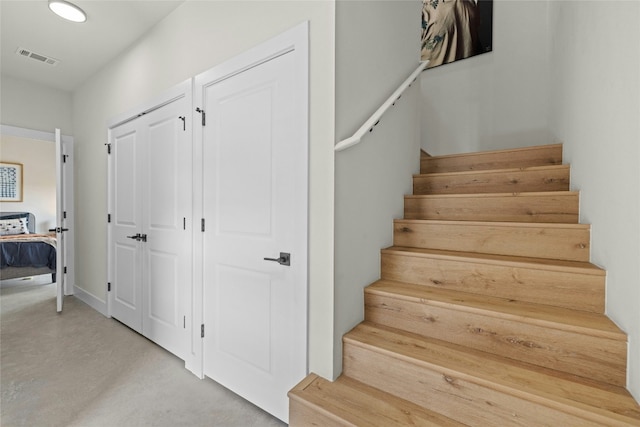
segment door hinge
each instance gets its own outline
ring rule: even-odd
[[[183,217],[183,230],[186,230],[186,217]]]
[[[111,290],[111,283],[109,282],[107,283],[108,287],[107,285],[107,291],[110,292]]]
[[[186,329],[186,316],[183,316],[183,328]]]
[[[63,273],[66,274],[67,274],[67,266],[65,266],[63,270]]]
[[[107,217],[108,223],[111,223],[111,214],[109,214],[111,213],[107,214]]]
[[[204,232],[205,230],[205,220],[203,217],[201,220],[201,231]]]
[[[63,218],[66,219],[67,217],[67,213],[65,210],[63,213]]]
[[[105,143],[105,144],[107,147],[107,153],[110,154],[111,154],[111,143]]]
[[[64,155],[62,156],[63,162],[64,163],[66,163],[68,155]]]
[[[203,324],[201,324],[201,338],[204,338],[205,336],[205,325]]]
[[[202,117],[202,126],[205,126],[206,124],[206,112],[198,107],[196,108],[196,112],[197,112],[201,113]]]

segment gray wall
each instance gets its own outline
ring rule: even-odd
[[[422,75],[422,147],[432,155],[448,154],[486,149],[508,148],[548,143],[551,138],[548,126],[549,92],[549,54],[550,38],[548,28],[548,2],[537,0],[494,0],[493,35],[493,51],[473,57],[427,70]]]
[[[565,162],[572,164],[572,188],[581,191],[580,220],[592,224],[591,261],[607,270],[607,313],[629,336],[628,387],[640,401],[640,25],[640,2],[618,1],[595,2],[591,1],[552,1],[550,13],[551,19],[550,32],[554,41],[551,51],[550,107],[550,127],[553,133],[564,145]]]
[[[335,278],[334,378],[340,373],[342,365],[342,336],[363,319],[363,288],[378,278],[380,273],[380,249],[392,245],[392,219],[402,217],[403,195],[411,192],[412,174],[417,172],[419,164],[419,80],[384,116],[372,133],[367,133],[360,144],[336,153],[335,170]],[[336,2],[336,142],[351,136],[419,65],[420,1],[349,1]]]
[[[60,128],[64,135],[73,135],[72,116],[72,93],[29,82],[10,76],[2,75],[0,81],[0,122],[6,125],[53,133],[56,128]]]

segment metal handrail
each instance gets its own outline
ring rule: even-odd
[[[372,115],[351,137],[342,140],[335,145],[334,150],[336,151],[341,151],[359,143],[365,134],[372,131],[386,111],[399,99],[407,88],[416,80],[419,75],[428,65],[428,61],[422,61],[416,69],[380,107]]]

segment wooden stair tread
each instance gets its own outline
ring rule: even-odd
[[[395,298],[414,301],[427,305],[454,307],[459,310],[546,327],[565,330],[588,335],[626,342],[626,336],[609,318],[602,314],[510,300],[500,298],[406,283],[386,280],[379,280],[365,288],[365,292],[390,295]]]
[[[517,192],[495,193],[473,193],[451,194],[417,194],[405,195],[405,198],[428,199],[440,199],[473,198],[486,198],[509,197],[509,196],[516,197],[550,196],[575,195],[579,195],[579,191],[545,191],[543,192]]]
[[[548,191],[544,192],[479,193],[429,194],[405,195],[404,219],[441,219],[463,221],[475,220],[497,222],[495,221],[554,223],[579,223],[579,192],[573,191]]]
[[[523,166],[555,164],[562,164],[562,144],[547,145],[519,148],[487,151],[471,153],[462,153],[438,156],[433,156],[430,158],[421,157],[421,170],[444,170],[449,171],[493,169],[506,166]]]
[[[640,424],[640,408],[631,395],[623,388],[501,357],[496,355],[425,337],[367,322],[363,322],[344,336],[343,340],[346,344],[368,348],[414,364],[431,367],[442,372],[446,381],[454,382],[458,377],[489,388],[515,395],[521,398],[582,416],[594,417],[602,421],[610,420],[633,425]]]
[[[450,259],[458,261],[479,262],[488,264],[505,265],[510,265],[514,267],[521,267],[532,268],[556,271],[573,271],[577,273],[604,276],[606,275],[606,271],[589,262],[577,261],[559,260],[542,258],[522,257],[503,255],[486,254],[473,252],[463,252],[433,249],[396,246],[392,246],[382,250],[383,253],[401,253],[408,256]]]
[[[412,219],[395,219],[394,223],[393,245],[444,250],[474,252],[491,254],[568,260],[587,262],[590,257],[590,225],[582,224],[512,222],[468,221],[431,220]]]
[[[478,156],[488,155],[505,154],[512,154],[518,152],[522,153],[541,150],[552,149],[562,150],[562,144],[558,143],[559,144],[547,144],[523,147],[482,151],[478,152],[458,153],[443,155],[429,156],[435,159],[460,158],[465,157],[478,158]]]
[[[396,281],[497,297],[599,313],[604,313],[605,271],[588,262],[572,261],[563,261],[541,258],[524,258],[507,255],[492,255],[469,252],[460,252],[404,247],[390,247],[381,251],[381,278]]]
[[[537,166],[518,168],[494,169],[471,171],[449,172],[441,172],[422,174],[413,175],[413,194],[452,194],[485,193],[529,192],[564,191],[570,190],[570,167],[566,165],[552,165],[550,166]]]
[[[536,166],[513,168],[489,169],[477,170],[461,171],[447,172],[425,173],[414,174],[413,178],[428,177],[443,177],[452,176],[456,177],[468,175],[479,175],[479,176],[499,173],[518,172],[525,172],[530,171],[530,172],[550,170],[552,171],[561,170],[568,170],[571,166],[561,164],[559,165],[552,165]]]
[[[414,425],[419,426],[463,426],[463,424],[385,392],[344,376],[339,377],[334,383],[313,374],[311,374],[289,392],[289,397],[298,403],[312,407],[317,412],[322,414],[326,418],[313,425],[377,426],[381,427]],[[312,424],[307,420],[307,425]]]
[[[400,222],[422,224],[447,225],[460,226],[468,227],[471,226],[485,226],[494,228],[498,227],[513,228],[541,228],[557,230],[567,229],[574,230],[590,230],[590,224],[584,224],[580,223],[576,224],[559,223],[550,223],[546,224],[522,222],[508,222],[500,221],[496,222],[486,221],[462,221],[440,220],[407,219],[396,219],[395,222]]]

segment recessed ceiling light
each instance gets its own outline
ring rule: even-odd
[[[49,0],[48,4],[51,11],[52,11],[59,16],[67,20],[80,23],[85,22],[87,18],[85,12],[77,6],[69,2],[62,0]]]

